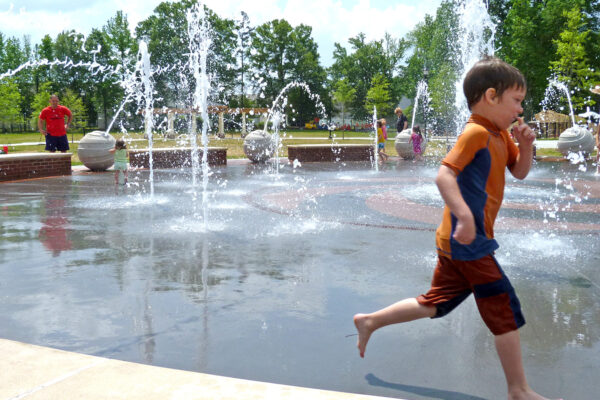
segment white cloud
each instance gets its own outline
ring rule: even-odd
[[[26,35],[30,36],[32,44],[37,44],[46,33],[54,38],[61,32],[67,30],[74,30],[85,35],[89,34],[93,28],[99,29],[120,10],[127,14],[130,28],[134,29],[138,22],[150,16],[155,7],[160,4],[161,0],[133,0],[129,1],[115,0],[93,0],[74,2],[65,0],[55,1],[25,1],[17,4],[13,3],[5,5],[4,0],[0,0],[0,31],[6,36],[21,38]]]
[[[264,0],[258,8],[255,0],[239,0],[233,5],[221,0],[208,0],[204,3],[222,17],[233,18],[238,18],[241,10],[245,10],[254,26],[275,19],[286,19],[293,27],[302,24],[313,26],[313,37],[319,45],[319,52],[325,66],[330,64],[335,41],[346,47],[348,43],[348,39],[357,35],[361,32],[365,33],[367,41],[382,39],[387,31],[395,38],[404,37],[418,22],[423,21],[426,14],[434,15],[441,0],[422,0],[417,3],[410,0],[387,2],[379,2],[368,0],[347,1],[335,0],[290,0],[286,1]]]
[[[251,24],[256,25],[275,19],[285,19],[294,26],[302,23],[313,27],[313,37],[319,46],[319,51],[324,65],[330,65],[335,42],[348,47],[348,39],[361,32],[365,33],[367,41],[382,39],[386,31],[396,38],[404,37],[427,14],[433,14],[442,0],[423,0],[416,2],[409,0],[398,0],[389,2],[374,0],[356,0],[352,1],[332,0],[263,0],[259,3],[254,0],[239,0],[234,2],[225,0],[204,0],[205,4],[223,18],[238,19],[242,10],[249,15]],[[37,44],[46,33],[53,38],[62,31],[72,29],[87,35],[94,28],[101,28],[120,9],[127,15],[131,29],[152,14],[154,8],[160,4],[161,0],[82,0],[74,2],[65,0],[23,0],[18,3],[9,3],[4,0],[0,0],[0,31],[6,36],[14,36],[20,38],[29,34],[32,44]]]

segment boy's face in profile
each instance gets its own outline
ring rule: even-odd
[[[525,97],[526,93],[526,88],[518,88],[515,86],[504,91],[501,96],[497,96],[493,98],[493,106],[489,109],[493,115],[490,115],[492,122],[500,129],[508,129],[513,122],[517,119],[523,111],[521,104]]]

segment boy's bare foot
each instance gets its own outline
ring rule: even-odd
[[[353,319],[355,325],[358,332],[358,339],[357,346],[359,350],[360,357],[364,358],[364,355],[367,343],[373,331],[372,324],[367,314],[356,314]]]
[[[509,392],[508,397],[509,400],[549,400],[549,399],[538,394],[534,392],[531,388],[527,388],[526,390],[522,390],[514,391]],[[561,400],[563,399],[559,399],[557,400]]]

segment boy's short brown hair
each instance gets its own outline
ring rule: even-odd
[[[487,89],[494,88],[497,96],[501,96],[505,90],[514,87],[519,88],[526,88],[526,82],[524,77],[518,69],[511,65],[496,57],[487,56],[474,64],[468,72],[463,83],[463,91],[466,97],[469,110],[480,100]]]

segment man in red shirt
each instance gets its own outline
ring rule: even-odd
[[[50,106],[43,109],[39,115],[38,126],[40,133],[44,135],[46,139],[46,145],[45,150],[52,152],[58,150],[64,153],[69,150],[69,146],[66,132],[72,120],[72,113],[67,107],[59,105],[59,97],[55,94],[50,97]],[[66,125],[65,123],[65,114],[68,117]],[[45,121],[45,129],[42,122],[42,121]]]

